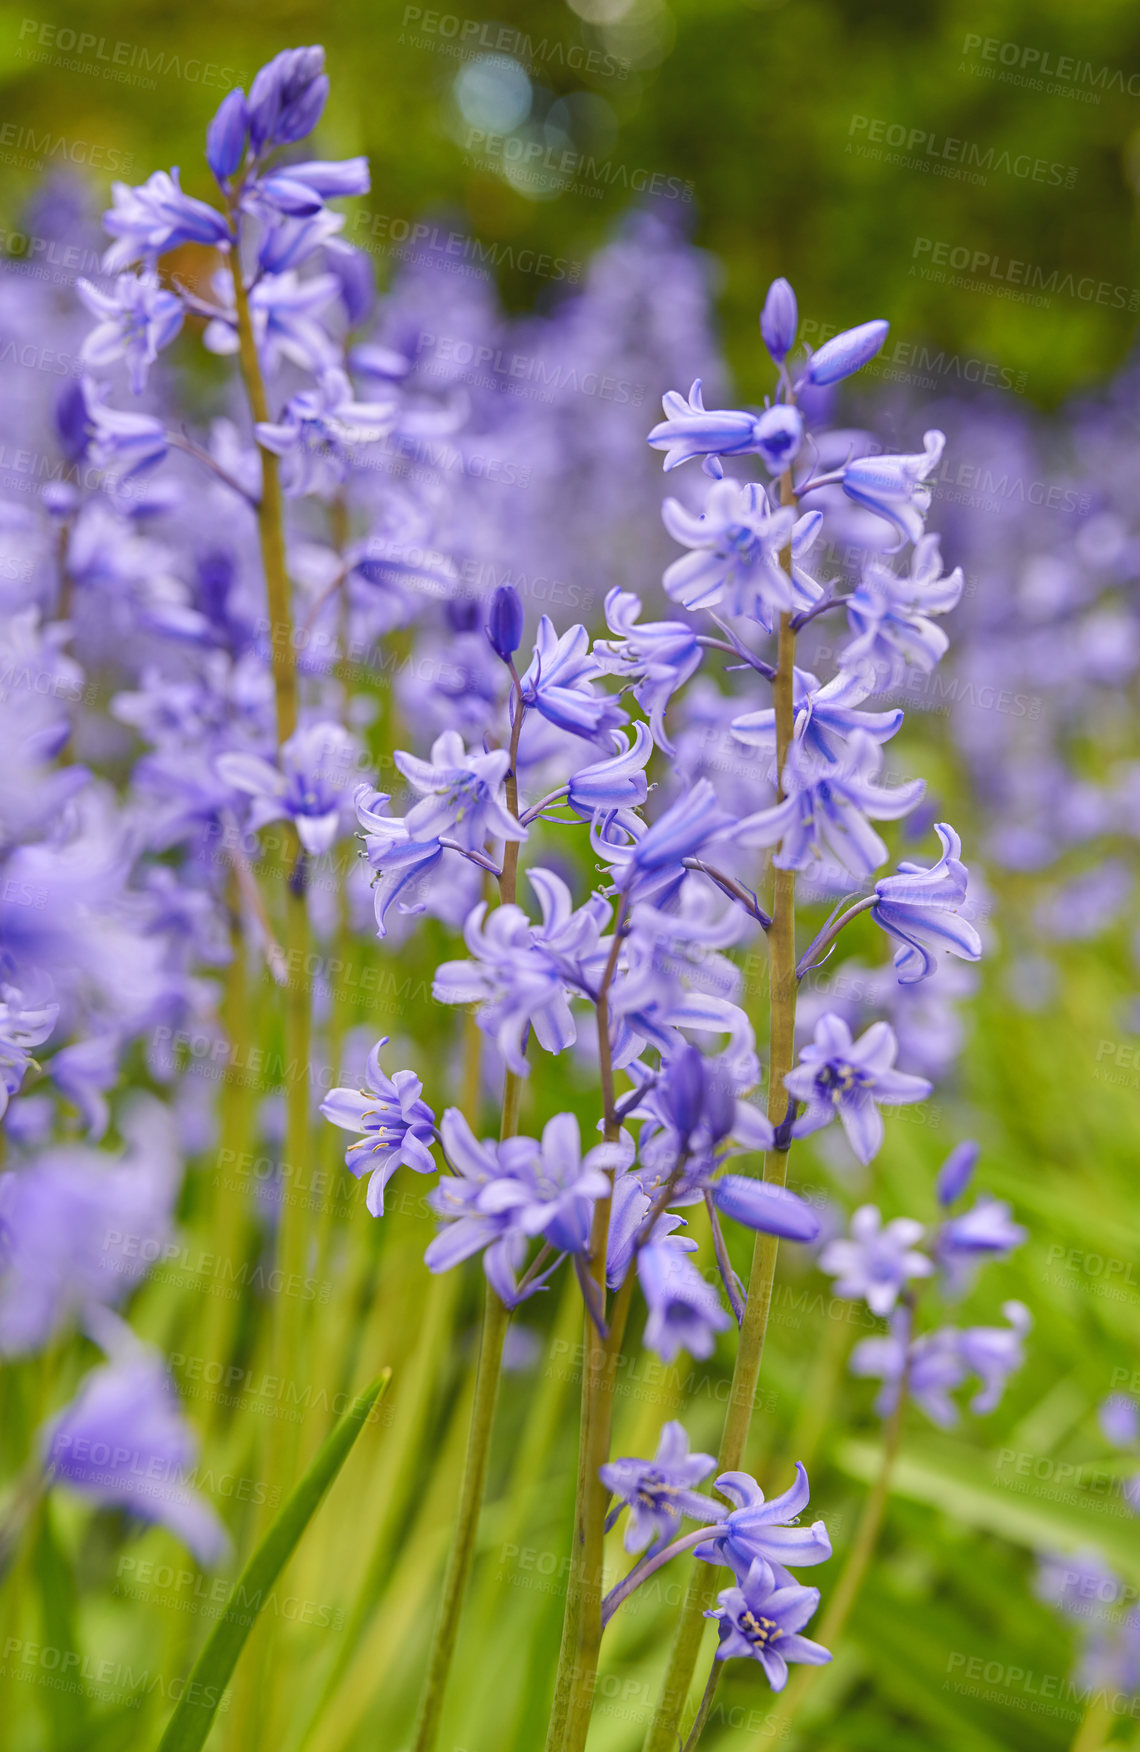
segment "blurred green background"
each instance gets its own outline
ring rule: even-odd
[[[193,6],[137,3],[39,7],[31,1],[0,10],[0,68],[7,128],[47,130],[129,154],[137,177],[156,165],[181,164],[188,187],[205,190],[201,126],[234,74],[247,78],[278,46],[323,40],[336,95],[321,135],[327,154],[367,151],[374,167],[370,209],[397,218],[463,214],[477,236],[580,261],[607,232],[634,189],[654,176],[690,184],[695,236],[725,264],[722,303],[729,353],[749,388],[758,292],[778,270],[793,278],[807,319],[838,326],[877,310],[893,318],[896,340],[995,363],[1045,405],[1112,369],[1130,347],[1135,315],[1084,283],[1131,289],[1138,283],[1134,181],[1140,178],[1140,11],[1127,0],[906,3],[902,0],[641,0],[618,17],[618,0],[509,0],[445,0],[437,8],[346,0],[334,7],[207,0]],[[512,51],[531,71],[538,110],[569,99],[575,143],[608,168],[584,189],[524,194],[468,150],[451,93],[463,53]],[[1031,266],[1046,280],[1056,269],[1085,289],[1055,296],[1047,310],[921,278],[917,240]],[[6,215],[37,176],[6,154]],[[527,304],[545,283],[505,270],[501,281],[511,304]],[[70,31],[97,39],[97,47],[62,52]]]

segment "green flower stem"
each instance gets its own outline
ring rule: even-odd
[[[724,1664],[716,1660],[714,1656],[704,1692],[690,1732],[684,1744],[683,1752],[695,1752],[708,1719],[718,1686]]]
[[[614,1379],[636,1278],[632,1263],[614,1301],[605,1338],[600,1340],[587,1308],[585,1312],[579,1449],[573,1542],[558,1666],[546,1743],[547,1752],[581,1752],[588,1732],[602,1632],[602,1595],[605,1517],[610,1494],[601,1481],[598,1470],[608,1460],[613,1418]],[[596,1009],[605,1140],[617,1140],[621,1128],[615,1114],[608,995],[616,970],[628,907],[623,894],[616,915],[611,949],[599,988]],[[595,1203],[590,1244],[589,1269],[597,1284],[600,1307],[605,1307],[607,1249],[611,1199],[607,1197]]]
[[[257,514],[259,538],[269,609],[271,657],[275,692],[278,744],[285,742],[295,729],[297,712],[295,659],[291,605],[287,568],[282,494],[277,456],[259,445],[262,482]],[[239,244],[236,239],[228,254],[234,290],[239,362],[253,420],[257,423],[269,423],[270,417],[242,271]]]
[[[740,1468],[750,1427],[766,1337],[779,1246],[777,1238],[757,1233],[727,1412],[718,1455],[718,1473]],[[793,1066],[797,983],[795,943],[795,879],[793,871],[774,869],[769,951],[770,1050],[767,1116],[775,1127],[784,1120],[788,1103],[783,1079]],[[659,1701],[646,1736],[644,1752],[675,1752],[704,1630],[703,1614],[718,1591],[716,1566],[695,1565],[678,1624]],[[777,746],[777,771],[782,774],[794,723],[793,681],[795,634],[789,614],[780,621],[777,672],[773,685]],[[764,1157],[764,1180],[781,1185],[786,1181],[787,1151],[771,1150]],[[791,484],[785,476],[783,496],[787,501]]]
[[[432,1752],[438,1736],[446,1686],[455,1647],[466,1585],[473,1555],[504,1342],[510,1315],[491,1285],[487,1284],[475,1391],[456,1529],[449,1553],[442,1601],[434,1634],[413,1746],[415,1752]]]
[[[865,1503],[854,1541],[837,1584],[818,1627],[809,1627],[807,1634],[831,1649],[842,1635],[867,1573],[883,1523],[894,1466],[897,1458],[908,1399],[907,1379],[904,1371],[897,1402],[885,1429],[883,1451],[878,1475]],[[820,1669],[804,1667],[798,1670],[784,1691],[777,1697],[764,1725],[765,1738],[783,1736]]]

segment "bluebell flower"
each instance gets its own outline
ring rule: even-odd
[[[653,751],[653,738],[645,723],[634,723],[632,740],[628,744],[620,731],[614,734],[615,753],[605,759],[580,768],[568,780],[567,800],[571,808],[585,820],[600,812],[635,808],[646,802],[648,785],[644,770]]]
[[[875,556],[868,559],[858,585],[846,602],[849,627],[854,636],[840,651],[838,660],[843,668],[871,665],[881,688],[902,683],[910,667],[929,674],[942,658],[948,646],[947,635],[929,616],[945,614],[958,605],[965,582],[960,567],[943,576],[939,536],[923,534],[913,547],[908,575],[900,577]]]
[[[867,1165],[881,1149],[884,1131],[879,1105],[907,1105],[927,1098],[933,1087],[928,1080],[893,1069],[899,1046],[894,1032],[886,1022],[875,1023],[855,1042],[846,1023],[834,1013],[824,1016],[817,1025],[813,1044],[802,1049],[798,1066],[783,1079],[788,1093],[805,1108],[793,1124],[793,1137],[808,1136],[839,1118],[856,1157]]]
[[[709,1188],[714,1204],[720,1213],[750,1229],[801,1243],[811,1243],[819,1236],[820,1222],[816,1213],[808,1203],[788,1188],[751,1176],[724,1174],[714,1180]]]
[[[542,1049],[556,1055],[575,1042],[576,1030],[560,959],[533,928],[520,906],[506,903],[489,911],[482,901],[472,910],[464,925],[463,936],[473,959],[440,963],[434,976],[433,995],[439,1003],[478,1004],[478,1026],[494,1039],[508,1066],[520,1076],[529,1073],[523,1047],[531,1027]]]
[[[925,483],[938,466],[945,443],[945,434],[932,429],[924,435],[923,453],[868,456],[848,462],[841,472],[841,483],[844,491],[852,501],[891,524],[899,535],[891,551],[898,551],[907,541],[917,543],[923,534],[924,520],[931,501],[930,489]]]
[[[51,1485],[63,1484],[83,1499],[99,1507],[125,1510],[144,1521],[167,1527],[207,1568],[219,1564],[230,1550],[226,1531],[209,1502],[188,1481],[198,1458],[198,1441],[183,1413],[161,1355],[135,1340],[127,1328],[103,1321],[97,1329],[118,1353],[84,1377],[73,1400],[46,1426],[41,1441],[43,1463]]]
[[[318,317],[338,297],[340,284],[334,274],[324,272],[302,280],[293,268],[263,274],[252,287],[248,299],[251,325],[265,372],[274,373],[284,359],[312,373],[332,372],[338,365],[341,351]],[[395,420],[395,405],[365,408],[351,404],[346,380],[340,371],[321,392],[303,391],[307,399],[291,418],[287,405],[282,424],[292,432],[293,422],[304,417],[311,408],[321,411],[353,426],[359,423],[371,434],[379,426],[381,436]],[[236,355],[239,345],[231,280],[219,276],[216,286],[217,304],[226,313],[210,319],[203,333],[203,344],[212,354]],[[342,443],[355,441],[337,430]],[[267,430],[278,432],[282,427],[265,425]],[[278,451],[274,442],[267,447]]]
[[[179,333],[183,318],[183,305],[176,295],[162,288],[155,272],[145,271],[135,274],[120,274],[111,293],[106,293],[81,277],[75,287],[84,304],[100,321],[84,340],[81,359],[87,367],[103,368],[122,358],[126,360],[132,392],[139,396],[145,388],[148,370],[160,351]]]
[[[357,1179],[369,1175],[366,1205],[373,1216],[383,1215],[385,1186],[398,1167],[405,1166],[418,1173],[434,1173],[437,1167],[429,1149],[434,1139],[434,1115],[422,1098],[422,1081],[410,1070],[400,1070],[390,1077],[381,1067],[380,1054],[389,1037],[382,1037],[368,1054],[364,1088],[357,1090],[345,1087],[333,1088],[321,1103],[320,1113],[335,1126],[361,1135],[346,1151],[345,1164]]]
[[[251,85],[247,108],[251,146],[258,157],[275,147],[295,143],[312,132],[320,118],[329,92],[329,82],[324,70],[324,50],[319,44],[280,52],[258,71]]]
[[[754,1478],[742,1471],[726,1471],[715,1480],[715,1490],[735,1505],[712,1531],[707,1542],[697,1545],[693,1555],[704,1562],[730,1566],[738,1576],[746,1573],[757,1559],[771,1565],[783,1584],[790,1582],[789,1568],[809,1567],[829,1560],[833,1549],[823,1521],[804,1526],[799,1521],[811,1498],[806,1468],[796,1462],[796,1480],[788,1490],[769,1500]]]
[[[244,92],[238,88],[230,91],[222,100],[207,129],[206,142],[206,155],[209,166],[220,187],[226,188],[240,165],[244,156],[248,137],[249,121]]]
[[[696,515],[670,497],[662,506],[663,521],[672,538],[692,551],[668,566],[662,580],[667,594],[691,611],[721,607],[731,616],[747,616],[772,631],[781,613],[810,608],[820,599],[823,590],[802,565],[822,526],[821,513],[811,512],[799,517],[790,507],[772,507],[762,485],[721,479],[710,486],[704,510]],[[790,550],[791,572],[784,570],[783,551]]]
[[[701,1522],[719,1521],[722,1511],[710,1498],[693,1488],[713,1471],[716,1463],[712,1455],[689,1452],[688,1436],[680,1422],[673,1420],[663,1426],[654,1459],[621,1458],[607,1463],[598,1469],[601,1480],[618,1500],[607,1520],[607,1531],[615,1522],[624,1507],[629,1509],[623,1540],[625,1550],[632,1555],[652,1546],[663,1546],[676,1536],[684,1517]]]
[[[602,665],[590,652],[590,638],[584,626],[576,624],[559,637],[549,616],[544,614],[539,622],[532,660],[520,681],[523,704],[536,710],[555,727],[592,740],[624,724],[626,716],[611,698],[594,693],[593,681],[602,671]]]
[[[397,410],[391,404],[356,403],[347,376],[337,368],[322,370],[316,390],[303,391],[289,400],[279,422],[258,422],[255,427],[258,443],[284,460],[283,483],[289,496],[332,496],[347,479],[361,449],[380,441],[394,425]]]
[[[674,693],[688,681],[700,665],[702,653],[692,624],[665,620],[638,624],[642,603],[635,594],[616,588],[607,593],[605,607],[607,622],[615,638],[594,641],[592,653],[604,670],[622,677],[648,718],[654,742],[669,756],[675,752],[665,730],[664,715]]]
[[[966,1191],[980,1153],[980,1146],[972,1140],[964,1140],[954,1147],[940,1169],[936,1184],[936,1194],[939,1204],[945,1208],[952,1206]]]
[[[769,354],[777,364],[781,364],[794,345],[798,322],[798,307],[793,289],[785,278],[779,277],[771,283],[759,318],[762,337]]]
[[[62,451],[68,462],[74,464],[82,460],[88,448],[92,434],[90,419],[83,383],[78,379],[73,379],[61,389],[53,407],[53,426]]]
[[[865,1300],[871,1312],[880,1317],[890,1315],[905,1284],[911,1279],[931,1277],[935,1269],[932,1260],[917,1248],[925,1232],[922,1224],[910,1218],[896,1218],[884,1225],[879,1208],[869,1204],[858,1208],[850,1220],[850,1236],[833,1239],[823,1249],[819,1258],[820,1270],[836,1278],[835,1294],[844,1299]]]
[[[1013,1221],[1009,1204],[983,1196],[977,1200],[972,1210],[948,1219],[938,1231],[935,1241],[935,1258],[945,1277],[947,1290],[951,1296],[960,1296],[971,1285],[979,1264],[988,1260],[1004,1259],[1027,1239],[1025,1229]]]
[[[0,1175],[0,1229],[4,1243],[0,1266],[0,1355],[17,1356],[36,1351],[91,1307],[118,1303],[134,1288],[169,1242],[179,1183],[179,1159],[170,1115],[149,1096],[128,1110],[120,1124],[129,1146],[120,1157],[77,1144],[53,1145],[30,1163]]]
[[[975,1327],[964,1329],[959,1336],[960,1353],[964,1362],[983,1384],[970,1403],[970,1411],[983,1416],[996,1409],[1002,1398],[1010,1375],[1020,1368],[1024,1360],[1024,1339],[1032,1326],[1032,1315],[1021,1301],[1011,1300],[1003,1304],[1001,1311],[1009,1324],[1004,1327]]]
[[[458,731],[446,730],[435,739],[428,760],[397,750],[394,762],[421,800],[414,804],[403,821],[409,838],[419,842],[449,836],[465,849],[478,850],[488,840],[525,841],[527,833],[505,806],[504,785],[511,758],[505,749],[469,754]]]
[[[778,403],[758,415],[742,410],[705,410],[700,379],[694,381],[687,401],[676,391],[667,392],[662,401],[666,419],[651,430],[648,441],[652,447],[666,451],[664,466],[666,473],[693,457],[704,456],[706,471],[719,476],[722,472],[716,457],[759,453],[773,473],[789,468],[798,451],[803,435],[802,417],[794,407]]]
[[[683,1348],[698,1361],[712,1354],[718,1333],[731,1324],[716,1292],[689,1258],[682,1243],[669,1239],[661,1241],[654,1240],[642,1247],[637,1257],[638,1278],[649,1311],[643,1342],[668,1364]]]
[[[1114,1447],[1124,1449],[1134,1447],[1140,1440],[1140,1403],[1130,1395],[1115,1393],[1105,1398],[1098,1407],[1098,1424],[1105,1439]]]
[[[96,466],[121,479],[127,479],[158,465],[166,458],[170,446],[161,420],[151,416],[114,409],[106,405],[101,391],[88,380],[84,386],[90,436],[89,454]]]
[[[350,789],[358,767],[359,749],[355,739],[335,721],[323,721],[298,729],[282,746],[278,765],[250,753],[226,752],[215,761],[216,772],[226,784],[252,798],[248,820],[253,832],[273,820],[288,819],[294,823],[304,850],[315,857],[327,852],[347,823]]]
[[[819,1666],[830,1662],[831,1654],[821,1645],[799,1634],[818,1608],[820,1591],[793,1583],[780,1583],[770,1566],[759,1558],[733,1587],[718,1592],[718,1605],[704,1614],[718,1621],[720,1639],[715,1657],[716,1661],[739,1657],[753,1658],[761,1665],[773,1691],[782,1691],[787,1683],[789,1663]]]
[[[230,234],[227,218],[205,203],[182,193],[178,168],[169,172],[155,171],[144,184],[133,187],[118,181],[112,183],[112,206],[103,217],[104,229],[116,240],[104,253],[102,264],[104,273],[115,274],[139,261],[151,267],[159,256],[189,242],[224,247],[229,246]]]
[[[889,331],[889,323],[882,319],[873,319],[835,336],[823,344],[811,357],[807,372],[807,380],[818,388],[836,383],[862,368],[881,348]]]
[[[366,157],[359,156],[341,161],[309,161],[289,163],[252,181],[242,199],[253,205],[267,204],[290,216],[307,217],[319,211],[327,199],[364,195],[370,188],[369,164]]]
[[[33,1063],[30,1049],[48,1040],[54,1030],[60,1008],[58,1002],[29,1003],[19,989],[4,983],[0,988],[0,1119],[6,1112],[10,1098],[18,1092],[29,1064]]]
[[[486,625],[487,636],[496,654],[505,662],[509,661],[521,643],[524,623],[524,613],[522,601],[517,590],[512,585],[504,585],[497,588],[492,598]]]
[[[871,820],[898,819],[909,812],[925,793],[924,780],[913,780],[888,789],[877,782],[883,759],[882,747],[863,729],[852,732],[844,754],[831,765],[823,765],[802,742],[793,742],[789,750],[783,777],[786,799],[743,819],[733,837],[740,846],[780,845],[773,858],[777,867],[813,872],[828,858],[858,878],[868,877],[888,856],[886,845],[871,825]]]
[[[645,1189],[644,1176],[638,1171],[630,1170],[615,1176],[607,1240],[607,1286],[616,1290],[624,1282],[636,1248],[651,1243],[665,1243],[671,1235],[684,1226],[685,1219],[675,1212],[662,1212],[656,1219],[650,1232],[645,1232],[645,1222],[655,1200]]]
[[[425,1263],[434,1274],[444,1271],[481,1252],[486,1276],[505,1306],[514,1307],[518,1297],[517,1277],[528,1250],[528,1238],[514,1219],[517,1209],[527,1200],[528,1192],[520,1174],[534,1149],[534,1140],[518,1137],[501,1142],[476,1139],[463,1115],[454,1107],[444,1112],[440,1126],[441,1143],[452,1173],[443,1175],[428,1196],[429,1204],[444,1224],[425,1252]]]
[[[524,1197],[513,1202],[514,1220],[527,1236],[541,1236],[562,1253],[583,1254],[588,1250],[595,1201],[610,1196],[612,1174],[626,1169],[633,1156],[632,1146],[628,1139],[598,1144],[582,1156],[579,1122],[572,1113],[560,1113],[545,1125],[540,1143],[535,1143],[525,1162],[516,1170],[523,1185]]]
[[[870,712],[855,709],[877,689],[871,671],[844,670],[823,685],[813,673],[795,668],[793,672],[794,740],[820,764],[833,765],[845,760],[850,735],[859,730],[880,745],[893,737],[903,723],[904,711]],[[774,707],[736,717],[731,726],[733,735],[741,742],[776,752],[776,715]]]
[[[977,961],[982,955],[982,943],[976,928],[959,913],[967,898],[968,873],[960,858],[961,844],[958,834],[948,823],[936,823],[935,829],[943,848],[942,857],[929,869],[911,862],[901,862],[896,875],[880,879],[875,885],[876,905],[871,909],[874,920],[903,946],[896,952],[894,964],[901,984],[914,984],[937,971],[936,951],[946,951],[965,961]]]
[[[629,846],[604,848],[595,835],[595,850],[609,851],[615,885],[633,901],[675,884],[684,876],[683,860],[697,855],[719,840],[723,840],[737,826],[733,817],[721,807],[714,788],[707,779],[699,779]]]

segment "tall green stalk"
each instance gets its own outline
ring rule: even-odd
[[[766,1337],[779,1247],[778,1238],[757,1232],[724,1427],[718,1453],[718,1472],[740,1469],[749,1432]],[[797,984],[795,942],[795,875],[775,867],[769,947],[770,1050],[767,1114],[775,1128],[785,1119],[788,1102],[783,1080],[793,1066]],[[704,1630],[703,1612],[711,1605],[718,1584],[715,1566],[694,1565],[659,1698],[645,1741],[644,1752],[675,1752]],[[777,752],[776,774],[781,777],[794,728],[793,680],[796,636],[789,614],[780,621],[776,677],[773,682]],[[787,1179],[787,1143],[764,1154],[764,1180],[783,1186]],[[793,499],[790,476],[783,477],[782,498],[786,504]]]
[[[432,1752],[438,1736],[446,1688],[453,1657],[476,1538],[504,1343],[510,1316],[489,1282],[486,1287],[475,1391],[455,1535],[449,1553],[442,1600],[433,1637],[412,1752]],[[511,665],[516,707],[510,742],[510,763],[505,782],[507,808],[517,820],[519,809],[517,766],[523,707],[517,674]],[[517,1136],[522,1078],[510,1069],[505,1073],[500,1132],[501,1141]],[[500,904],[514,904],[517,893],[518,841],[506,841],[499,885]]]

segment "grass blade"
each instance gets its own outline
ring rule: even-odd
[[[364,1424],[388,1384],[391,1370],[385,1370],[365,1389],[326,1438],[305,1475],[294,1490],[241,1575],[225,1613],[219,1619],[196,1660],[177,1707],[159,1743],[158,1752],[200,1752],[208,1736],[223,1695],[263,1601],[297,1545],[308,1524],[348,1456]]]

